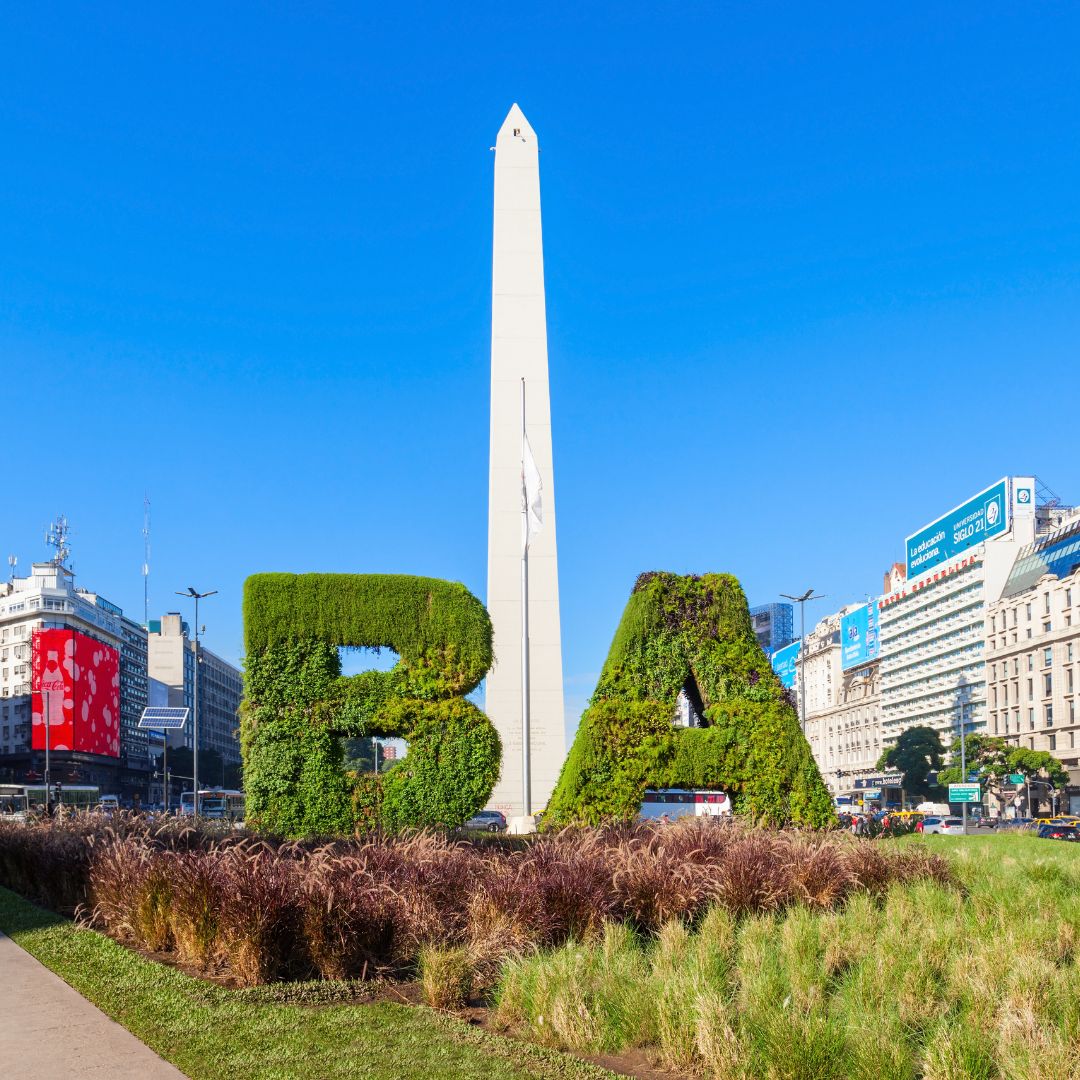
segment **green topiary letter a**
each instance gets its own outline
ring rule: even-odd
[[[597,823],[607,820],[628,820],[637,814],[646,788],[724,789],[732,797],[736,813],[768,823],[822,826],[835,820],[830,799],[791,704],[755,638],[743,589],[732,575],[678,576],[668,572],[640,575],[617,630],[611,649],[547,810],[545,821],[552,824]],[[702,715],[704,727],[675,728],[676,699],[683,688]]]

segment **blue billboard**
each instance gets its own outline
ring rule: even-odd
[[[771,663],[774,671],[780,679],[781,683],[788,689],[793,689],[795,685],[797,664],[801,643],[796,641],[772,654]]]
[[[842,668],[845,670],[876,660],[879,654],[879,633],[877,604],[869,603],[841,617],[841,650]]]
[[[1002,480],[906,539],[907,575],[909,579],[959,555],[964,551],[1007,530],[1009,524],[1007,479]]]

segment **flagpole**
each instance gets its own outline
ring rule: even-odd
[[[529,508],[525,480],[526,417],[525,408],[525,379],[521,378],[522,453],[522,552],[521,575],[522,643],[521,651],[522,671],[522,749],[523,817],[531,816],[530,774],[529,671],[528,554],[528,516]]]

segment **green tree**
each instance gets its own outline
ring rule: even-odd
[[[1044,795],[1048,796],[1055,792],[1060,792],[1069,782],[1069,775],[1062,762],[1048,752],[1022,748],[1015,748],[1009,752],[1007,759],[1010,771],[1024,776],[1029,788],[1033,805],[1037,808]]]
[[[944,752],[939,735],[933,728],[918,726],[907,729],[899,736],[896,744],[881,755],[877,765],[878,769],[894,769],[902,773],[904,791],[914,795],[928,796],[931,786],[928,777],[931,772],[941,768]]]
[[[1012,770],[1008,760],[1011,749],[1003,738],[981,734],[973,734],[966,737],[966,760],[969,773],[976,770],[979,774],[979,782],[988,793],[994,797],[1002,809],[1007,799],[1003,789]],[[946,787],[950,784],[967,782],[960,767],[961,755],[961,743],[957,737],[950,748],[950,766],[940,771],[938,780],[939,786]]]

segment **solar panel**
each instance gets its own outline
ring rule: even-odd
[[[187,707],[150,706],[144,709],[138,724],[139,729],[170,730],[177,730],[184,727],[189,711]]]

